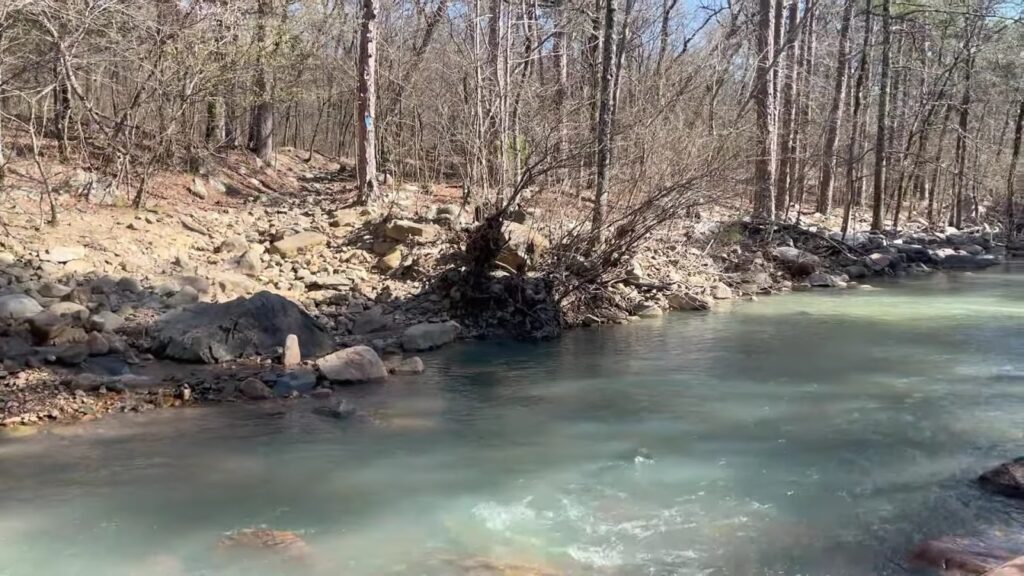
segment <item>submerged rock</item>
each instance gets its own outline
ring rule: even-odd
[[[948,574],[971,575],[983,575],[1024,554],[1024,538],[1017,534],[994,533],[979,537],[957,537],[949,536],[923,543],[912,551],[911,560],[913,564],[940,570]]]
[[[299,536],[293,532],[264,529],[245,529],[232,532],[223,536],[218,543],[218,549],[228,549],[271,552],[287,558],[304,558],[309,554],[310,549],[307,543]]]
[[[979,476],[978,481],[981,486],[989,491],[1013,498],[1024,498],[1024,457],[1020,457],[1011,461],[1003,463],[985,472]]]
[[[260,380],[253,378],[248,378],[239,385],[239,392],[246,398],[252,400],[266,400],[271,398],[275,395],[270,388]]]
[[[154,331],[152,351],[160,357],[191,362],[213,363],[253,356],[272,356],[288,334],[297,335],[302,356],[309,357],[328,353],[335,345],[325,328],[297,305],[284,297],[264,291],[249,298],[240,298],[224,303],[201,303],[165,314],[158,320]]]
[[[708,297],[700,295],[679,292],[670,294],[666,297],[670,308],[676,310],[710,310],[714,304],[714,300]]]

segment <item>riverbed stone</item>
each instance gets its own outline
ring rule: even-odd
[[[712,289],[712,296],[714,299],[721,300],[729,299],[733,297],[733,292],[731,288],[723,283],[719,282],[714,285]]]
[[[85,344],[88,349],[88,354],[91,356],[101,356],[109,353],[110,349],[110,344],[103,335],[97,332],[90,332],[85,342]]]
[[[243,381],[238,388],[239,393],[246,398],[252,400],[267,400],[274,397],[273,391],[264,383],[260,380],[255,378],[250,378]]]
[[[48,307],[49,311],[62,316],[70,316],[83,321],[88,319],[90,315],[89,309],[82,305],[75,302],[66,301],[64,302],[58,302],[53,304]]]
[[[505,222],[502,228],[501,235],[504,246],[495,261],[517,271],[522,270],[529,266],[550,247],[550,242],[545,236],[531,227],[520,223],[512,222]]]
[[[0,318],[19,320],[26,319],[35,315],[42,311],[42,306],[33,298],[25,294],[9,294],[0,297]]]
[[[356,346],[337,351],[316,361],[317,367],[326,379],[335,383],[345,383],[375,381],[386,379],[388,372],[381,359],[373,349],[367,346]]]
[[[991,255],[986,255],[976,256],[968,254],[952,254],[944,257],[940,262],[940,267],[950,269],[978,270],[983,269],[999,264],[1001,260]]]
[[[72,287],[66,286],[53,282],[45,282],[39,287],[38,291],[40,295],[46,298],[61,298],[69,294],[73,289]]]
[[[402,348],[407,351],[424,351],[437,348],[454,341],[460,329],[458,324],[452,321],[440,323],[420,323],[405,329],[401,339]]]
[[[425,368],[422,359],[416,356],[406,358],[396,357],[385,363],[390,373],[398,375],[413,375],[423,373]]]
[[[815,287],[829,288],[838,287],[842,287],[844,283],[834,276],[825,273],[817,272],[807,277],[807,282],[810,286]]]
[[[246,250],[239,259],[238,267],[240,272],[247,276],[254,277],[259,275],[263,270],[263,264],[259,255],[252,250]]]
[[[270,250],[271,254],[275,254],[285,258],[290,258],[295,256],[300,253],[308,251],[325,244],[327,241],[327,237],[319,232],[309,231],[305,231],[297,234],[286,237],[272,244]]]

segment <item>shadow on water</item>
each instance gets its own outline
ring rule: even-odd
[[[423,572],[409,567],[444,550],[476,555],[526,550],[576,574],[824,574],[856,576],[911,573],[905,553],[923,538],[1018,526],[1024,515],[1019,505],[979,492],[971,479],[993,463],[1016,456],[1024,424],[1020,378],[1024,371],[1019,274],[944,276],[870,291],[787,296],[708,315],[677,315],[629,326],[577,331],[549,344],[477,343],[452,346],[429,357],[424,377],[343,391],[367,418],[342,423],[313,416],[310,403],[199,409],[102,421],[94,425],[53,430],[33,438],[0,441],[0,560],[46,569],[102,565],[102,553],[116,545],[129,556],[175,547],[187,567],[200,571],[210,544],[224,531],[255,524],[304,531],[312,546],[327,550],[354,574]],[[9,519],[32,509],[34,521],[11,526]],[[655,457],[653,463],[636,457],[642,447]]]

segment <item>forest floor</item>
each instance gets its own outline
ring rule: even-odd
[[[0,243],[0,426],[94,418],[110,411],[138,411],[205,400],[223,401],[316,395],[329,401],[332,390],[310,358],[282,366],[287,330],[269,334],[276,346],[239,357],[214,355],[219,364],[182,364],[214,349],[204,340],[201,351],[189,334],[170,348],[159,343],[160,322],[169,312],[269,291],[297,303],[326,330],[335,350],[365,344],[382,356],[391,372],[417,372],[417,360],[402,355],[432,348],[458,337],[553,336],[565,328],[627,322],[676,310],[710,310],[729,300],[815,287],[852,289],[867,276],[925,273],[945,263],[958,268],[981,268],[995,263],[1002,249],[983,230],[967,233],[918,229],[896,239],[858,232],[846,243],[809,215],[802,225],[759,226],[727,219],[728,206],[654,234],[611,279],[584,288],[592,295],[571,307],[553,300],[549,285],[536,270],[576,214],[585,219],[585,200],[568,207],[561,198],[538,191],[507,226],[507,243],[482,295],[456,282],[469,231],[476,225],[473,206],[465,204],[458,186],[389,183],[387,206],[373,210],[356,206],[351,170],[325,158],[283,148],[271,169],[245,153],[233,153],[192,173],[159,173],[142,210],[110,192],[107,180],[89,171],[48,163],[46,182],[36,176],[39,167],[25,157],[10,164],[0,207],[4,228]],[[49,225],[51,196],[59,220]]]

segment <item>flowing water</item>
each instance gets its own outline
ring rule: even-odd
[[[943,275],[865,290],[779,296],[706,315],[684,313],[622,327],[574,331],[556,342],[540,344],[460,344],[427,357],[427,375],[341,391],[364,415],[344,422],[313,415],[314,401],[173,410],[44,431],[31,437],[0,439],[0,575],[387,575],[391,574],[864,575],[915,573],[906,563],[906,550],[923,538],[1019,525],[1024,511],[1009,501],[982,493],[971,482],[979,470],[1024,452],[1024,274],[997,270],[970,275]],[[311,549],[303,560],[233,554],[216,546],[225,531],[260,526],[299,533]]]

